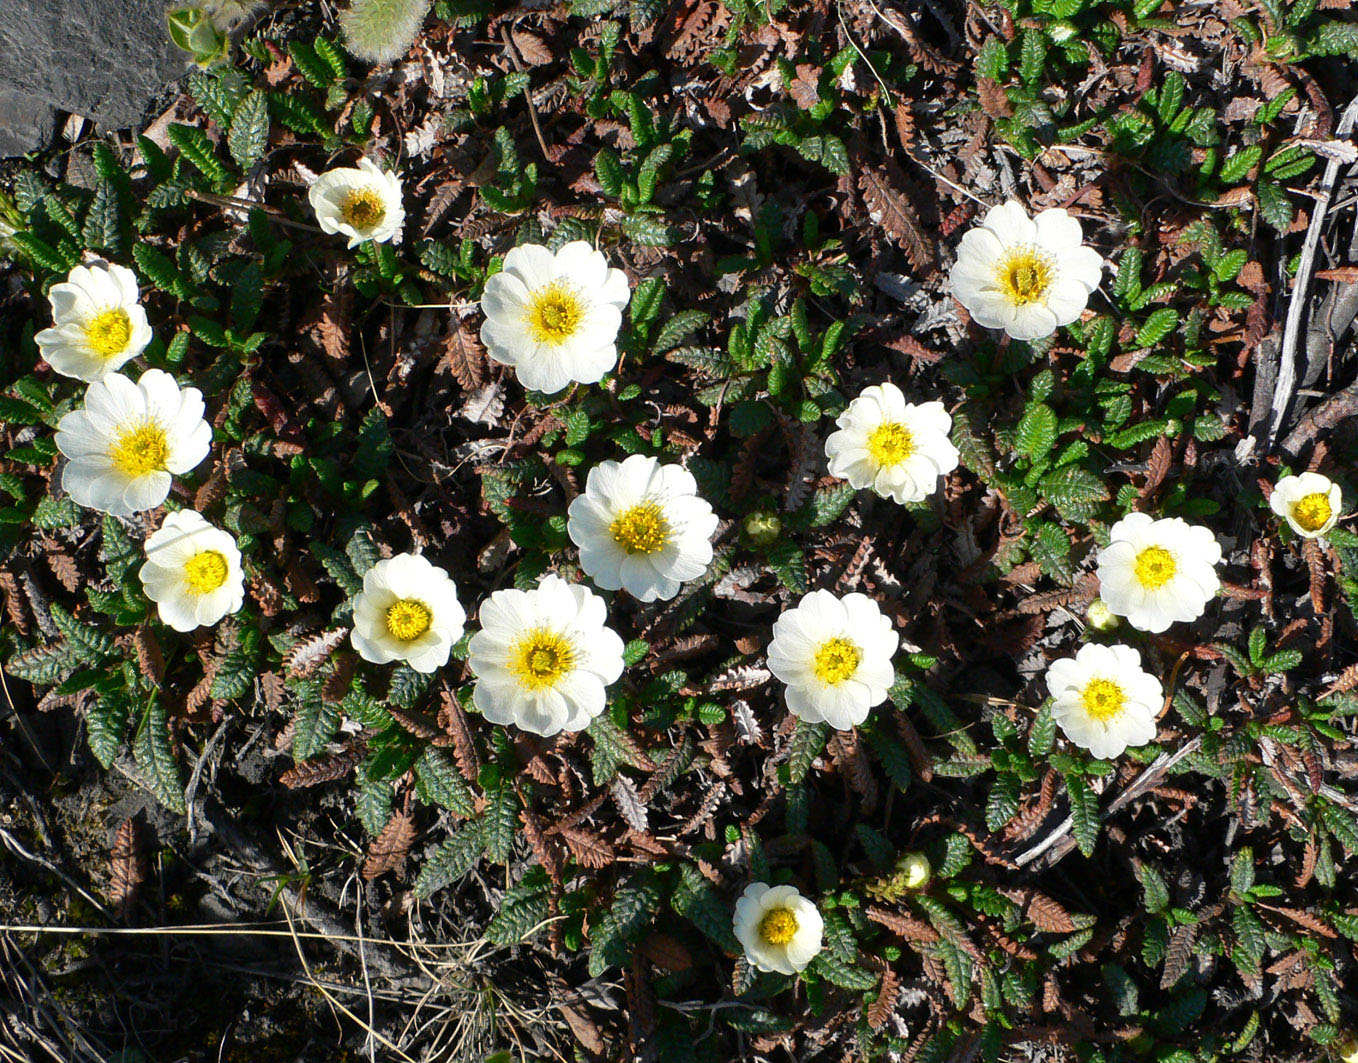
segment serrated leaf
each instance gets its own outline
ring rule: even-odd
[[[417,792],[422,800],[448,809],[465,818],[469,819],[476,814],[476,806],[474,796],[460,774],[442,750],[429,745],[422,752],[415,762]]]
[[[426,899],[439,890],[460,879],[476,865],[480,859],[484,846],[482,839],[482,825],[480,820],[474,820],[463,824],[447,839],[439,847],[426,862],[415,882],[414,889],[417,898]]]
[[[1084,777],[1076,775],[1067,775],[1066,780],[1072,815],[1072,832],[1082,854],[1090,857],[1094,851],[1100,827],[1098,800]]]
[[[1035,403],[1028,407],[1018,425],[1015,436],[1015,447],[1021,453],[1035,460],[1046,456],[1053,448],[1057,435],[1057,418],[1055,412],[1048,406],[1043,403]]]
[[[249,172],[262,157],[268,145],[270,118],[266,95],[258,91],[251,91],[238,105],[233,116],[227,139],[228,148],[232,157],[243,171]]]
[[[527,939],[545,923],[550,914],[548,899],[549,883],[544,870],[538,865],[528,870],[518,883],[505,892],[499,909],[486,928],[484,935],[487,940],[500,945],[517,944]]]
[[[144,713],[133,745],[134,757],[148,787],[166,807],[175,812],[186,813],[186,807],[179,767],[170,742],[167,709],[157,696]]]

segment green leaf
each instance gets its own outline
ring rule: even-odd
[[[289,41],[288,50],[295,67],[309,83],[321,90],[327,90],[338,76],[330,63],[320,55],[317,48],[303,41]]]
[[[1071,544],[1066,532],[1059,525],[1052,522],[1044,522],[1039,525],[1030,548],[1031,555],[1045,574],[1064,584],[1069,584],[1073,578],[1073,567],[1069,559]]]
[[[173,123],[168,127],[167,134],[172,143],[179,149],[180,153],[214,185],[222,184],[228,176],[226,168],[216,156],[211,141],[202,129],[178,123]]]
[[[311,681],[293,688],[299,700],[294,715],[294,727],[292,745],[293,758],[300,762],[311,758],[322,752],[337,731],[341,721],[338,706],[322,699],[318,683]]]
[[[678,231],[654,215],[638,214],[625,217],[621,224],[621,228],[628,238],[637,243],[647,246],[668,247],[674,245],[678,239]]]
[[[1097,510],[1097,504],[1110,498],[1108,488],[1099,478],[1085,469],[1075,465],[1066,465],[1046,475],[1038,484],[1040,493],[1057,507],[1066,519],[1076,521],[1088,520]]]
[[[1100,822],[1098,801],[1084,776],[1069,774],[1065,776],[1070,800],[1073,825],[1073,834],[1082,854],[1088,857],[1093,854],[1099,832]]]
[[[415,762],[417,794],[422,801],[446,808],[467,819],[472,818],[476,813],[475,798],[467,784],[442,750],[428,745]]]
[[[519,798],[511,782],[506,780],[487,793],[488,801],[483,823],[483,837],[489,859],[497,863],[505,863],[511,854],[518,826]]]
[[[594,159],[594,169],[596,177],[602,189],[610,196],[616,198],[621,194],[625,177],[622,165],[616,154],[609,149],[604,148],[597,153]]]
[[[1234,152],[1223,161],[1217,175],[1222,184],[1231,185],[1239,183],[1260,160],[1263,148],[1259,145],[1252,145]]]
[[[817,954],[811,965],[812,972],[842,988],[862,992],[872,989],[877,983],[877,976],[868,970],[846,962],[829,949],[825,949]]]
[[[483,852],[482,825],[480,820],[473,820],[463,824],[434,852],[426,862],[415,882],[414,888],[417,898],[426,899],[439,890],[465,876],[479,861]]]
[[[791,782],[795,784],[803,783],[808,774],[812,764],[824,748],[829,736],[829,726],[823,723],[811,723],[799,718],[791,742],[791,749],[788,762]]]
[[[1036,460],[1046,456],[1053,448],[1057,435],[1057,418],[1055,412],[1048,406],[1043,403],[1034,403],[1028,407],[1019,423],[1015,436],[1015,446],[1018,451],[1031,459]]]
[[[167,710],[159,698],[155,697],[143,715],[133,746],[134,758],[144,777],[148,787],[168,809],[182,814],[187,811],[178,763],[170,742]]]
[[[549,901],[549,883],[544,869],[535,865],[528,870],[519,882],[506,891],[501,901],[501,907],[486,928],[484,935],[487,940],[500,945],[517,944],[527,939],[544,925],[550,916]]]
[[[270,117],[265,93],[253,90],[238,105],[233,116],[227,139],[228,148],[232,157],[243,171],[250,171],[263,156],[268,145]]]
[[[124,692],[118,691],[102,695],[87,708],[85,716],[88,743],[97,760],[105,769],[110,768],[122,747],[130,714],[131,703]]]
[[[84,662],[94,664],[115,651],[116,645],[114,639],[86,621],[79,621],[58,603],[52,602],[49,606],[49,615],[66,639],[70,650]]]
[[[237,642],[225,653],[211,685],[210,694],[214,699],[228,700],[243,697],[253,689],[256,674],[260,634],[257,628],[250,627],[240,631]]]
[[[122,254],[125,246],[125,224],[122,214],[119,192],[113,181],[107,178],[101,178],[98,183],[95,196],[86,215],[83,231],[83,241],[88,248],[109,251],[116,255]]]
[[[700,310],[685,310],[677,313],[667,321],[656,337],[653,346],[655,353],[664,353],[676,348],[710,320],[710,315]]]
[[[1136,872],[1142,885],[1145,909],[1148,913],[1155,914],[1165,911],[1169,907],[1170,897],[1168,888],[1163,878],[1153,866],[1143,862],[1136,865]]]
[[[965,1008],[971,994],[972,960],[966,952],[946,938],[941,938],[934,947],[943,964],[948,977],[948,987],[955,1007],[960,1011]]]
[[[1274,229],[1279,232],[1285,232],[1291,226],[1294,216],[1294,210],[1285,190],[1277,181],[1271,178],[1263,178],[1258,183],[1255,190],[1260,216]]]
[[[642,935],[654,918],[661,900],[661,889],[648,872],[644,871],[617,891],[610,909],[590,931],[591,949],[589,960],[589,970],[592,977],[600,977],[608,968],[623,966],[630,959],[631,947]]]
[[[767,562],[784,586],[795,593],[804,593],[807,588],[804,554],[800,546],[790,538],[779,540],[768,553]]]
[[[1179,324],[1179,313],[1175,308],[1163,307],[1152,312],[1137,333],[1131,345],[1131,349],[1138,349],[1153,346],[1169,335]]]

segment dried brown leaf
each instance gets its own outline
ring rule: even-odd
[[[129,817],[122,822],[116,834],[111,853],[111,869],[108,899],[116,914],[121,917],[126,915],[134,903],[147,875],[147,865],[139,827],[135,820]]]
[[[918,271],[926,270],[933,265],[932,242],[927,238],[916,213],[904,194],[893,187],[886,173],[871,169],[864,169],[859,176],[858,184],[872,221],[882,227],[903,250],[912,268]]]
[[[394,812],[379,835],[370,845],[362,872],[364,879],[371,880],[385,873],[399,868],[404,862],[414,841],[416,832],[413,818],[399,810]]]

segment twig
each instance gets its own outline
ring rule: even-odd
[[[111,923],[117,922],[116,917],[95,897],[59,867],[42,856],[30,852],[9,832],[0,826],[0,841],[16,855],[40,866],[58,877],[87,901],[102,916]]]
[[[524,95],[531,124],[545,162],[552,164],[554,160],[549,150],[539,122],[534,101],[532,97],[531,86],[525,86]],[[512,63],[517,73],[526,73],[513,42],[508,25],[501,25],[502,36]]]
[[[1115,798],[1100,815],[1105,819],[1158,784],[1165,774],[1178,762],[1196,751],[1201,744],[1202,738],[1197,736],[1173,753],[1163,753],[1143,772]],[[1051,834],[1017,857],[1014,862],[1022,867],[1036,860],[1046,852],[1052,850],[1045,863],[1049,868],[1076,847],[1076,841],[1069,836],[1073,826],[1073,816],[1068,816]]]
[[[1331,157],[1327,162],[1315,203],[1300,257],[1294,285],[1285,321],[1269,418],[1262,440],[1264,452],[1270,451],[1281,427],[1283,418],[1293,399],[1297,383],[1296,355],[1314,274],[1314,261],[1342,162],[1339,157]],[[1354,96],[1344,111],[1335,133],[1336,138],[1348,137],[1358,120],[1358,96]],[[1250,458],[1256,446],[1256,438],[1251,436],[1242,440],[1236,449],[1236,459],[1242,462]]]
[[[259,201],[239,197],[207,193],[188,188],[185,193],[190,198],[219,207],[241,209],[258,209],[269,215],[276,223],[289,227],[325,235],[323,230],[316,226],[306,223],[298,222],[288,218],[282,210]]]

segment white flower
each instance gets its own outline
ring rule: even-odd
[[[1207,528],[1190,525],[1180,518],[1154,520],[1145,513],[1132,513],[1111,526],[1109,545],[1099,553],[1097,570],[1101,585],[1101,598],[1111,611],[1141,630],[1156,633],[1166,630],[1173,622],[1197,620],[1220,586],[1214,567],[1221,562],[1221,548]]]
[[[599,587],[609,590],[624,588],[641,602],[673,598],[682,582],[701,576],[714,556],[711,540],[719,522],[710,505],[698,495],[695,478],[679,465],[663,465],[653,457],[632,454],[622,462],[606,461],[589,470],[585,492],[572,502],[568,511],[568,534],[580,549],[580,565]]]
[[[585,729],[606,707],[606,687],[618,679],[624,668],[622,639],[606,625],[605,601],[588,589],[549,574],[532,590],[505,589],[494,592],[480,607],[481,630],[469,641],[469,666],[476,679],[473,695],[474,706],[491,722],[520,728],[544,736]]]
[[[124,375],[114,374],[88,385],[83,406],[64,415],[59,423],[55,441],[61,453],[70,459],[62,474],[62,487],[80,504],[121,517],[156,507],[167,498],[173,474],[183,474],[198,465],[208,454],[213,430],[203,418],[204,402],[200,390],[189,386],[182,389],[168,373],[151,368],[135,384]]]
[[[557,392],[571,382],[596,383],[616,365],[617,357],[615,342],[630,295],[627,277],[621,270],[610,268],[603,254],[581,240],[565,244],[554,254],[542,245],[528,244],[515,247],[505,257],[502,271],[487,279],[480,306],[486,317],[479,334],[491,358],[514,368],[523,387],[546,393]]]
[[[239,550],[232,534],[211,525],[196,511],[184,510],[167,515],[159,529],[145,541],[147,559],[140,571],[140,578],[148,598],[156,602],[161,620],[177,631],[186,632],[201,626],[209,626],[243,607],[244,581]]]
[[[352,643],[364,660],[380,664],[403,660],[415,671],[429,673],[447,662],[452,646],[463,634],[466,614],[457,597],[455,584],[446,572],[420,555],[404,553],[376,562],[364,575],[363,588],[353,599]]]
[[[953,293],[981,326],[1002,329],[1015,339],[1030,340],[1044,337],[1079,318],[1092,292],[1100,284],[1104,263],[1096,251],[1083,245],[1080,223],[1061,208],[1048,209],[1030,219],[1021,204],[1011,201],[989,209],[980,226],[964,233],[950,277]]]
[[[1342,501],[1340,487],[1324,476],[1313,472],[1306,472],[1299,475],[1286,476],[1279,480],[1270,497],[1270,506],[1274,513],[1284,518],[1296,534],[1306,538],[1315,538],[1325,535],[1337,522]]]
[[[768,652],[768,668],[786,685],[785,698],[791,713],[812,723],[824,722],[845,731],[863,722],[871,708],[884,700],[895,678],[892,660],[900,641],[890,621],[872,600],[860,593],[852,593],[841,599],[826,590],[816,590],[803,597],[797,606],[782,613],[773,625],[773,637]]]
[[[761,971],[790,975],[800,973],[822,949],[823,920],[816,906],[791,885],[771,886],[761,881],[747,886],[742,896],[736,902],[733,923],[734,932],[744,949],[747,960]]]
[[[145,349],[152,337],[146,313],[140,305],[137,279],[130,269],[115,264],[73,267],[65,281],[52,286],[49,296],[54,322],[53,326],[38,332],[34,338],[44,358],[57,373],[90,382],[100,380],[115,372]]]
[[[321,229],[328,234],[339,233],[349,238],[348,248],[353,248],[366,241],[387,242],[400,233],[405,219],[400,178],[395,172],[384,171],[369,159],[363,157],[356,168],[338,168],[327,171],[311,184],[308,197]]]
[[[956,469],[960,454],[949,438],[952,422],[941,402],[933,401],[918,405],[907,403],[899,387],[889,382],[865,388],[836,419],[838,429],[828,437],[825,446],[830,474],[848,481],[855,489],[870,488],[877,494],[903,504],[921,501],[935,491],[939,477]]]
[[[1163,691],[1159,680],[1144,671],[1137,651],[1127,646],[1087,644],[1080,648],[1075,657],[1054,661],[1047,670],[1047,684],[1052,696],[1052,716],[1069,740],[1101,759],[1115,758],[1128,748],[1143,745],[1155,738],[1157,716],[1163,706]]]

